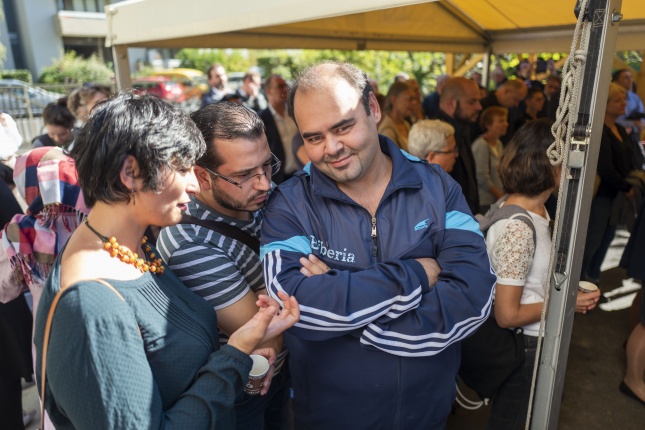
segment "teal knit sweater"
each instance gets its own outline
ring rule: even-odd
[[[167,267],[162,276],[146,274],[133,281],[106,280],[124,296],[126,303],[107,287],[95,281],[86,281],[70,286],[59,303],[53,320],[48,354],[45,408],[57,429],[231,429],[235,426],[234,402],[236,394],[240,392],[251,368],[251,358],[234,348],[226,345],[219,350],[215,311],[201,298],[185,288]],[[60,286],[60,262],[58,258],[45,285],[37,315],[34,339],[37,351],[37,381],[40,382],[41,353],[46,318],[53,299]]]

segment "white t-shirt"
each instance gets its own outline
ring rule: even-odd
[[[551,249],[551,232],[549,226],[550,219],[547,214],[546,218],[532,212],[528,212],[532,219],[536,232],[536,243],[534,247],[533,233],[528,225],[520,219],[506,219],[498,221],[489,228],[486,237],[486,243],[491,263],[497,275],[497,282],[501,284],[515,286],[523,289],[520,304],[526,304],[539,303],[544,301],[547,284],[548,271]],[[522,327],[526,335],[538,336],[540,321]]]

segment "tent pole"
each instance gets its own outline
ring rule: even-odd
[[[618,29],[618,16],[621,9],[621,0],[589,0],[587,16],[582,31],[587,33],[586,45],[578,48],[586,53],[586,59],[578,90],[572,96],[576,121],[569,153],[569,160],[565,178],[561,181],[562,195],[559,223],[556,227],[556,238],[554,242],[556,253],[551,276],[549,305],[545,323],[545,331],[540,359],[531,420],[531,429],[557,429],[574,315],[577,290],[579,280],[601,138],[612,64]]]
[[[113,45],[112,50],[114,62],[116,80],[117,90],[120,91],[132,87],[129,62],[128,51],[127,45]]]

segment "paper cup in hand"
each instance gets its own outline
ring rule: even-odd
[[[249,375],[249,379],[244,389],[245,392],[251,395],[256,395],[260,393],[262,386],[263,380],[267,374],[270,367],[268,361],[265,357],[258,355],[250,355],[250,357],[253,361],[253,365]]]
[[[580,281],[579,284],[579,290],[585,293],[592,293],[598,290],[598,287],[594,284],[590,282],[584,281]]]

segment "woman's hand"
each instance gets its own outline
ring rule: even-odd
[[[278,295],[283,304],[283,309],[279,312],[280,307],[278,302],[265,295],[260,295],[256,303],[259,308],[258,312],[246,323],[231,335],[229,339],[228,344],[249,355],[259,345],[278,335],[295,324],[299,320],[300,312],[296,298],[279,291]]]
[[[583,292],[578,290],[577,294],[576,305],[576,312],[584,314],[589,311],[595,308],[599,300],[601,292],[597,290],[593,292]]]
[[[255,355],[260,355],[264,357],[268,360],[269,365],[269,369],[265,377],[263,378],[261,387],[260,395],[265,395],[269,390],[274,373],[275,369],[273,365],[276,360],[277,356],[275,349],[270,347],[263,348],[259,348],[251,352]]]
[[[309,253],[308,257],[300,257],[299,261],[303,267],[299,270],[304,276],[310,277],[316,275],[324,274],[330,270],[328,266],[314,255]]]

